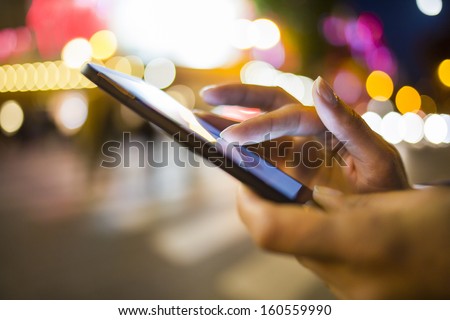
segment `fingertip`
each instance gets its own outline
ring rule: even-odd
[[[215,87],[216,89],[217,85],[212,84],[214,85],[208,85],[200,89],[199,94],[199,95],[203,97],[206,92],[207,95],[209,91],[210,93]]]
[[[229,142],[234,142],[235,138],[235,137],[234,133],[235,129],[239,124],[233,124],[224,129],[220,134],[220,137],[226,141]]]
[[[220,86],[216,85],[210,85],[203,87],[199,92],[199,94],[202,99],[209,104],[214,105],[220,104],[219,97],[217,93],[217,89]]]
[[[313,91],[317,94],[312,96],[315,97],[313,96],[320,98],[320,99],[322,103],[318,103],[318,104],[322,104],[327,107],[330,108],[334,108],[338,106],[339,102],[339,100],[337,96],[329,84],[320,76],[315,80],[313,85],[315,90]]]

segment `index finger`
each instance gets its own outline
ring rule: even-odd
[[[281,88],[246,84],[225,84],[223,85],[213,86],[204,88],[201,92],[202,97],[208,104],[215,105],[237,105],[247,107],[255,107],[267,110],[275,110],[286,104],[299,103],[299,101]]]

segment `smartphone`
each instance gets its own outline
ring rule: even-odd
[[[295,179],[274,166],[256,153],[243,146],[234,145],[220,138],[220,131],[212,125],[197,117],[188,109],[163,91],[147,83],[141,79],[121,73],[93,63],[86,63],[82,69],[82,73],[100,88],[115,98],[120,102],[163,130],[176,141],[193,152],[200,155],[248,186],[264,198],[278,202],[305,202],[311,198],[311,190]]]

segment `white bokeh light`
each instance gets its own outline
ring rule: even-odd
[[[164,58],[158,58],[149,62],[146,67],[144,73],[144,78],[146,82],[151,84],[161,89],[166,88],[172,84],[175,79],[176,75],[176,68],[173,62],[168,59]]]
[[[3,132],[7,134],[7,135],[11,135],[17,132],[21,127],[23,123],[24,119],[24,115],[23,111],[21,107],[17,102],[13,100],[8,101],[4,102],[0,109],[0,126]]]
[[[250,27],[249,33],[250,41],[254,47],[261,49],[268,49],[274,47],[280,40],[280,32],[278,26],[273,22],[267,19],[258,19],[253,21]]]
[[[247,84],[252,84],[268,86],[273,86],[275,82],[276,77],[281,73],[275,69],[271,64],[261,61],[250,61],[242,67],[240,72],[241,82]]]
[[[374,112],[368,111],[362,115],[362,117],[372,130],[376,132],[377,133],[381,133],[381,126],[382,120],[381,116]]]
[[[450,143],[450,115],[446,114],[443,114],[441,115],[446,122],[447,126],[447,135],[445,139],[444,138],[444,143]]]
[[[251,48],[253,45],[249,30],[251,29],[252,21],[245,19],[237,19],[233,24],[230,30],[229,40],[231,45],[236,48],[243,50]]]
[[[112,9],[109,19],[110,30],[115,33],[124,50],[142,57],[146,61],[158,57],[167,57],[178,65],[193,68],[205,69],[221,67],[236,61],[240,54],[230,43],[230,30],[237,19],[244,18],[248,13],[248,3],[244,0],[193,0],[189,1],[181,0],[135,0],[131,1],[113,0]]]
[[[88,112],[88,104],[86,96],[84,94],[76,92],[70,92],[64,93],[55,96],[50,100],[49,105],[51,114],[58,129],[65,135],[72,135],[78,132],[87,120]]]
[[[61,55],[62,59],[67,66],[74,69],[79,68],[86,62],[90,60],[92,53],[92,49],[91,45],[87,39],[81,38],[77,38],[68,42],[64,47]]]
[[[300,102],[306,106],[313,106],[314,104],[312,93],[312,89],[314,82],[312,79],[305,76],[298,76],[301,81],[302,81],[305,92],[302,99],[300,99]]]
[[[442,0],[416,0],[416,3],[420,11],[424,14],[430,16],[435,16],[439,14],[442,10],[443,4]]]
[[[275,85],[278,86],[282,88],[287,92],[298,100],[300,101],[304,98],[306,90],[304,83],[300,77],[291,73],[282,73],[277,76],[275,81]]]
[[[424,126],[424,130],[425,138],[430,142],[434,144],[438,144],[442,143],[446,140],[448,132],[448,128],[446,120],[441,116],[437,114],[433,114],[426,117]]]
[[[404,120],[400,114],[396,112],[391,112],[383,117],[381,124],[381,134],[385,140],[393,144],[397,144],[402,141],[405,134],[406,129],[405,127]]]
[[[408,112],[402,116],[404,120],[405,128],[405,134],[403,138],[403,140],[409,143],[417,143],[423,139],[424,133],[424,123],[421,117],[415,113]]]

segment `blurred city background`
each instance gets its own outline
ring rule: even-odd
[[[312,105],[311,84],[319,74],[333,85],[338,95],[361,114],[371,127],[401,151],[412,183],[433,183],[450,179],[450,5],[442,0],[345,0],[339,1],[285,0],[1,0],[0,16],[0,299],[286,299],[333,298],[324,285],[291,257],[263,252],[254,246],[237,216],[235,206],[236,181],[220,170],[203,164],[198,168],[176,166],[172,160],[165,168],[139,167],[136,147],[128,154],[130,167],[100,168],[102,144],[110,140],[121,140],[123,132],[131,132],[132,139],[154,143],[147,153],[157,158],[167,137],[99,90],[79,73],[79,66],[90,60],[144,79],[164,90],[188,108],[211,109],[200,98],[198,92],[205,85],[229,82],[239,82],[282,87],[306,105]],[[225,116],[236,116],[234,108],[222,107],[214,111]]]

